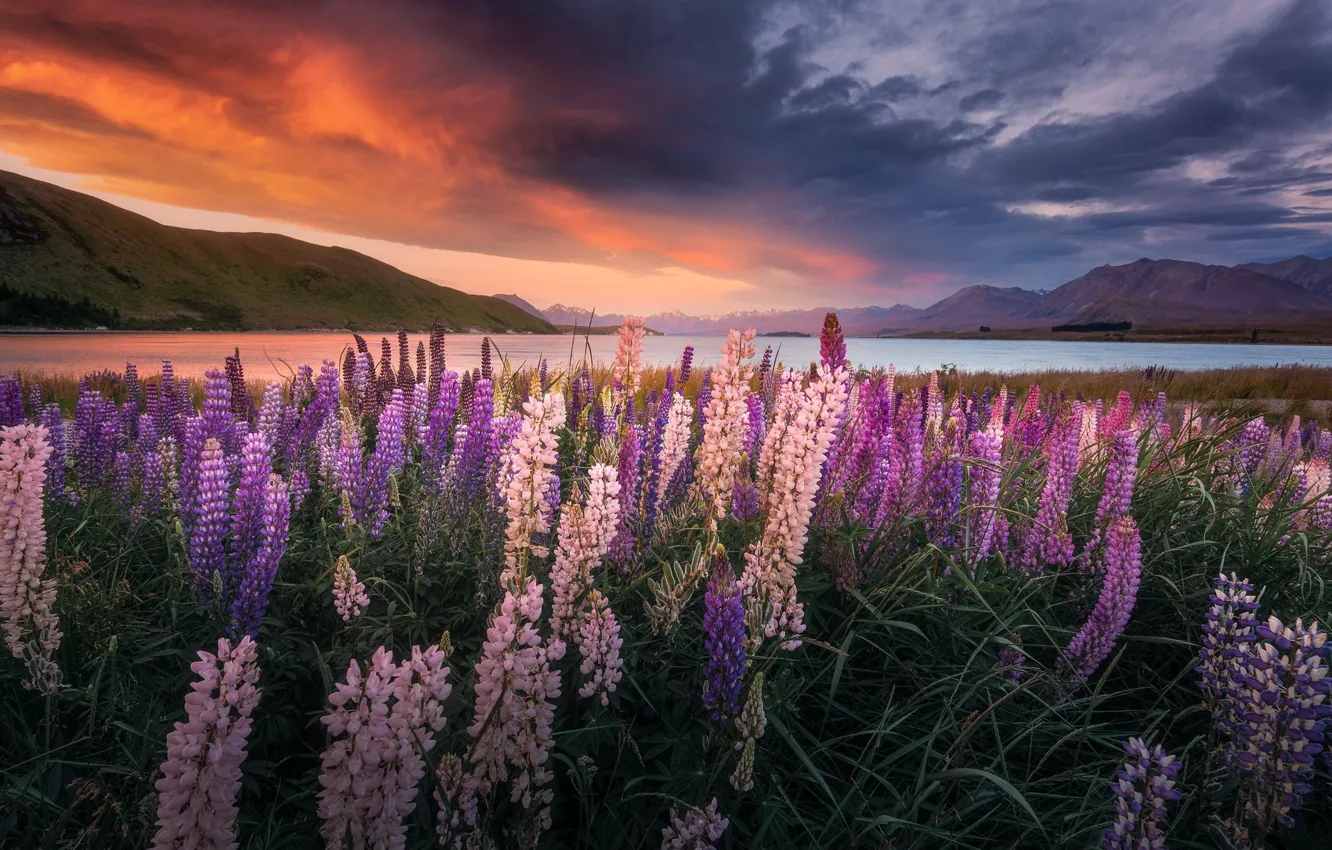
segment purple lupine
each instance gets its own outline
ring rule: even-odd
[[[348,397],[350,406],[355,410],[359,408],[358,386],[357,375],[359,368],[359,355],[349,348],[344,351],[341,366],[341,377],[343,390]]]
[[[906,464],[906,446],[902,441],[899,431],[895,428],[888,428],[880,438],[879,460],[867,485],[870,494],[874,500],[873,518],[870,527],[874,529],[881,529],[897,520],[903,511]]]
[[[643,453],[638,426],[626,421],[620,448],[618,474],[620,485],[620,524],[611,544],[608,559],[627,574],[632,563],[636,544],[635,527],[639,518],[640,492]]]
[[[494,399],[490,379],[480,378],[475,381],[472,392],[471,413],[461,448],[455,449],[459,455],[451,485],[453,505],[452,515],[458,522],[469,512],[483,482],[488,464],[488,454],[494,428]]]
[[[349,396],[353,399],[355,412],[359,416],[367,416],[378,410],[378,396],[377,383],[374,378],[372,360],[369,354],[365,352],[358,352],[353,364],[352,381],[352,388]]]
[[[1256,628],[1260,641],[1237,661],[1242,670],[1235,678],[1237,685],[1233,692],[1239,724],[1239,742],[1234,758],[1240,769],[1246,815],[1259,847],[1274,823],[1289,827],[1293,824],[1292,812],[1301,808],[1304,797],[1313,790],[1309,782],[1313,775],[1313,757],[1321,751],[1328,717],[1332,710],[1327,701],[1332,688],[1332,679],[1327,676],[1327,634],[1314,623],[1307,625],[1297,619],[1292,629],[1271,617]]]
[[[430,492],[437,494],[441,492],[443,483],[444,465],[449,455],[450,441],[459,404],[459,386],[456,373],[449,371],[442,376],[435,401],[428,414],[422,456],[423,477]]]
[[[103,485],[111,471],[118,443],[119,417],[114,403],[104,398],[100,392],[85,387],[80,393],[76,403],[74,423],[75,456],[79,487],[86,492],[91,487]]]
[[[1073,540],[1067,524],[1067,511],[1071,500],[1079,462],[1078,444],[1082,418],[1082,402],[1076,402],[1070,417],[1063,420],[1048,443],[1044,483],[1035,518],[1019,532],[1014,557],[1015,565],[1030,573],[1039,574],[1048,566],[1068,566],[1073,562],[1074,554]],[[1123,513],[1115,513],[1110,519],[1117,519]]]
[[[399,365],[397,375],[397,387],[406,395],[411,392],[411,388],[416,382],[416,377],[409,363],[410,355],[409,340],[405,329],[398,330]]]
[[[745,449],[752,464],[756,463],[766,435],[766,414],[763,402],[757,395],[751,395],[746,398],[746,403],[748,411],[748,424],[747,439]]]
[[[830,312],[826,314],[820,337],[820,362],[830,369],[847,366],[845,338],[836,313]]]
[[[247,435],[240,455],[239,474],[231,508],[231,531],[229,542],[231,568],[224,576],[229,599],[233,598],[235,586],[241,579],[240,571],[252,560],[259,546],[263,520],[265,493],[272,470],[272,450],[268,439],[262,432],[256,431]]]
[[[642,487],[643,540],[646,544],[650,542],[654,533],[659,503],[658,493],[664,485],[661,481],[661,465],[664,433],[667,423],[674,387],[673,375],[668,368],[665,391],[655,399],[655,413],[650,424],[645,464],[646,469],[645,480]]]
[[[1102,568],[1098,556],[1108,529],[1113,527],[1118,520],[1129,516],[1137,472],[1137,443],[1132,430],[1124,429],[1114,434],[1108,454],[1104,487],[1092,533],[1079,558],[1079,565],[1085,570]]]
[[[942,431],[937,433],[933,445],[933,456],[930,473],[924,492],[927,536],[931,543],[941,547],[950,547],[956,543],[957,531],[955,520],[961,504],[964,469],[963,457],[965,446],[964,420],[961,412],[955,409]]]
[[[291,384],[291,393],[290,406],[297,409],[311,401],[316,391],[313,374],[313,369],[308,363],[303,363],[298,366],[296,375]]]
[[[482,341],[481,348],[481,362],[479,375],[481,379],[488,381],[493,381],[492,366],[491,358],[492,358],[491,350],[492,344],[489,337],[485,336]]]
[[[1182,764],[1177,758],[1166,753],[1160,745],[1148,748],[1141,739],[1131,738],[1122,745],[1128,757],[1111,784],[1114,791],[1116,816],[1110,828],[1105,831],[1102,846],[1103,850],[1147,850],[1165,847],[1164,830],[1168,803],[1179,800],[1182,795],[1173,788]]]
[[[1096,605],[1087,621],[1063,652],[1070,674],[1076,679],[1089,680],[1109,655],[1129,622],[1136,602],[1141,572],[1141,540],[1136,524],[1130,516],[1123,516],[1109,528],[1104,545],[1104,581]]]
[[[389,516],[388,509],[389,477],[399,471],[405,463],[406,417],[406,404],[401,389],[393,388],[390,401],[385,407],[380,417],[375,447],[360,478],[359,489],[354,495],[357,517],[371,539],[380,539]]]
[[[688,383],[691,373],[694,355],[694,347],[688,344],[683,350],[681,358],[680,376],[679,380],[682,387]]]
[[[143,405],[142,388],[137,367],[134,363],[127,362],[124,370],[123,383],[126,401],[137,412]]]
[[[273,381],[265,388],[260,407],[256,417],[256,427],[267,439],[274,455],[281,456],[285,454],[284,447],[279,442],[284,423],[286,407],[283,398],[282,387],[279,382]]]
[[[1027,657],[1022,649],[1022,640],[1021,635],[1013,635],[1012,640],[1013,646],[1002,648],[998,654],[998,665],[1005,678],[1016,683],[1021,681],[1024,676]]]
[[[924,406],[921,394],[909,393],[904,403],[899,406],[898,427],[898,442],[902,452],[901,468],[902,474],[899,509],[905,513],[913,508],[920,496],[924,469],[924,432],[922,424]]]
[[[1233,573],[1228,577],[1223,573],[1213,580],[1216,588],[1209,597],[1209,606],[1202,632],[1199,662],[1195,669],[1200,675],[1199,683],[1207,705],[1217,724],[1228,737],[1234,737],[1239,719],[1234,713],[1234,690],[1238,685],[1235,675],[1241,671],[1245,657],[1256,639],[1256,612],[1258,603],[1251,584]]]
[[[200,455],[197,485],[192,513],[194,522],[189,548],[190,562],[196,585],[205,601],[213,599],[214,583],[224,572],[226,559],[223,545],[226,528],[228,487],[226,461],[219,440],[210,437],[203,443]]]
[[[63,501],[69,499],[65,487],[65,468],[67,460],[65,425],[60,406],[56,403],[51,403],[42,408],[40,422],[48,431],[48,438],[52,451],[46,462],[47,479],[44,491],[49,497]]]
[[[341,495],[340,509],[341,515],[341,524],[344,530],[348,530],[357,523],[360,513],[359,506],[356,501],[362,492],[363,458],[360,429],[345,411],[338,424],[338,443],[333,465],[334,478]]]
[[[445,336],[442,324],[437,319],[432,327],[429,339],[429,362],[428,395],[432,409],[438,395],[442,377],[446,367]]]
[[[428,370],[426,349],[424,341],[418,341],[415,353],[415,376],[417,384],[426,385],[428,377]]]
[[[474,378],[472,370],[465,370],[460,381],[459,396],[459,411],[458,415],[461,421],[470,422],[472,411],[472,404],[475,391]]]
[[[0,426],[7,427],[21,424],[24,419],[24,411],[22,387],[17,378],[4,374],[0,379]]]
[[[740,711],[746,659],[744,649],[744,605],[734,571],[724,555],[717,557],[705,592],[704,643],[708,656],[704,668],[703,703],[713,719],[723,730]]]
[[[165,487],[165,465],[163,456],[159,451],[154,450],[148,452],[143,458],[143,477],[139,502],[136,508],[135,518],[136,524],[141,517],[155,517],[161,512]]]
[[[239,349],[235,354],[225,358],[225,370],[230,392],[229,397],[229,405],[231,413],[234,417],[241,420],[250,421],[254,416],[253,403],[244,378],[243,367],[240,360]]]
[[[392,365],[392,345],[386,337],[381,337],[381,353],[378,378],[379,402],[381,406],[387,403],[390,391],[397,385],[396,374]]]
[[[973,553],[973,564],[978,563],[992,552],[999,513],[998,506],[1003,471],[1001,465],[1002,437],[998,430],[986,428],[973,433],[971,437],[971,452],[969,501],[971,523],[974,529],[972,535]]]
[[[697,421],[701,427],[705,419],[705,412],[710,402],[712,394],[711,369],[705,369],[701,382],[701,385],[696,397],[696,411]]]
[[[122,450],[115,453],[110,473],[107,480],[107,490],[110,497],[115,504],[123,510],[128,510],[132,504],[132,461],[130,453]]]
[[[217,438],[220,443],[230,438],[235,420],[232,408],[232,387],[226,374],[218,370],[210,370],[205,373],[204,398],[200,415],[203,427],[203,438]]]
[[[339,378],[337,366],[333,361],[325,360],[322,365],[321,372],[314,385],[313,396],[302,412],[288,443],[288,465],[294,469],[302,465],[313,445],[315,436],[326,421],[337,413],[339,394],[338,382]]]
[[[271,474],[264,485],[258,545],[244,564],[238,587],[231,606],[231,631],[234,640],[246,634],[257,637],[276,573],[287,544],[291,507],[290,487],[279,475]]]
[[[731,516],[741,522],[746,522],[759,516],[760,512],[758,488],[747,476],[735,482],[732,497]]]

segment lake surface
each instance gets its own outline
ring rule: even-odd
[[[157,373],[161,359],[172,359],[176,374],[201,377],[206,370],[223,366],[223,358],[239,348],[247,377],[266,379],[289,375],[300,362],[317,366],[324,359],[340,360],[341,352],[353,342],[348,333],[108,333],[0,333],[0,372],[19,370],[79,375],[107,368],[118,371],[131,361],[145,374]],[[851,362],[866,367],[894,364],[899,371],[930,370],[948,362],[961,369],[1012,372],[1056,368],[1088,370],[1156,365],[1181,370],[1251,365],[1305,364],[1332,367],[1332,346],[1083,342],[1003,340],[849,339],[846,344]],[[565,335],[501,335],[491,338],[513,365],[535,364],[544,356],[553,369],[589,356],[596,361],[611,361],[618,341],[615,335],[580,337]],[[719,360],[723,338],[714,336],[649,336],[644,339],[644,362],[662,364],[677,363],[685,345],[694,345],[696,365],[713,365]],[[758,355],[770,344],[784,363],[804,365],[818,357],[818,338],[758,338]],[[448,367],[459,371],[478,367],[481,335],[452,335],[446,338]],[[376,360],[379,356],[379,336],[366,336]],[[428,339],[426,334],[409,335],[414,356],[416,341]]]

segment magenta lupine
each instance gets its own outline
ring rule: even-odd
[[[1130,516],[1117,518],[1106,534],[1103,553],[1104,575],[1103,585],[1096,604],[1087,621],[1064,651],[1064,658],[1071,676],[1084,681],[1091,678],[1110,654],[1129,621],[1136,603],[1141,571],[1141,542],[1136,524]]]
[[[24,684],[52,694],[59,687],[60,671],[53,657],[62,637],[54,607],[57,590],[55,578],[42,578],[46,563],[46,535],[43,514],[43,492],[47,479],[46,465],[52,451],[45,428],[39,425],[22,424],[0,428],[0,524],[0,621],[8,650],[28,667],[29,677]]]
[[[352,619],[361,616],[363,609],[369,606],[370,602],[363,583],[359,581],[347,555],[341,555],[336,563],[333,576],[332,592],[335,610],[344,622],[348,622]]]
[[[291,508],[290,487],[279,475],[271,474],[264,488],[257,547],[244,563],[235,567],[238,571],[243,570],[231,609],[231,626],[233,638],[243,634],[257,636],[262,618],[267,609],[270,591],[287,544]]]
[[[509,588],[498,608],[491,616],[476,673],[474,721],[467,731],[475,740],[471,757],[473,769],[467,780],[471,789],[487,797],[498,783],[508,780],[513,771],[510,799],[531,811],[535,806],[535,823],[542,828],[549,827],[552,790],[544,787],[554,778],[546,764],[553,742],[552,725],[555,701],[561,694],[560,672],[550,666],[564,656],[565,644],[554,636],[544,645],[537,629],[543,611],[542,586],[530,579],[518,596]]]
[[[589,594],[576,640],[581,656],[580,673],[587,679],[579,688],[579,696],[585,698],[598,696],[602,706],[608,705],[610,693],[615,692],[617,684],[622,677],[620,670],[624,663],[619,653],[623,643],[620,634],[620,627],[614,613],[605,597],[594,588]]]
[[[744,605],[733,569],[725,556],[718,556],[705,592],[704,645],[708,655],[704,668],[703,703],[709,710],[713,721],[723,729],[740,712],[744,670],[746,665],[744,620],[745,614]]]
[[[963,458],[965,451],[965,416],[955,407],[946,422],[934,433],[930,453],[930,472],[925,486],[924,499],[926,534],[931,543],[941,547],[955,546],[958,534],[956,519],[961,503],[964,468]]]
[[[1236,662],[1242,671],[1234,675],[1234,714],[1240,718],[1237,747],[1234,756],[1241,773],[1245,812],[1258,847],[1274,824],[1293,826],[1292,813],[1302,807],[1304,797],[1312,792],[1313,758],[1322,750],[1328,716],[1332,709],[1328,702],[1332,681],[1328,676],[1327,635],[1315,621],[1307,626],[1297,618],[1293,628],[1272,617],[1257,626],[1258,642]]]
[[[1136,437],[1132,431],[1126,429],[1115,433],[1111,439],[1108,450],[1104,488],[1097,512],[1093,531],[1079,558],[1079,564],[1083,570],[1099,570],[1103,568],[1100,553],[1106,535],[1119,519],[1129,516],[1136,478],[1138,457]]]
[[[226,460],[218,440],[210,437],[204,443],[199,457],[197,483],[192,513],[194,519],[193,530],[189,543],[190,564],[195,578],[195,583],[205,601],[211,601],[214,591],[214,582],[225,576],[226,556],[223,546],[228,508],[228,476]]]
[[[846,343],[837,314],[833,312],[828,312],[825,317],[820,336],[820,363],[830,370],[847,367],[849,365],[846,358]]]
[[[662,850],[715,850],[716,842],[720,840],[729,824],[729,820],[720,816],[717,810],[717,801],[715,797],[705,809],[687,808],[682,818],[673,805],[670,810],[668,827],[663,828]]]
[[[1128,758],[1111,784],[1115,795],[1115,819],[1104,835],[1102,850],[1158,850],[1165,847],[1165,825],[1168,803],[1179,800],[1181,795],[1175,788],[1175,780],[1182,766],[1177,758],[1166,753],[1159,744],[1149,749],[1139,738],[1132,738],[1122,744]]]
[[[252,726],[251,716],[260,699],[257,647],[248,635],[233,647],[225,638],[218,641],[216,655],[202,650],[190,669],[198,676],[185,698],[186,722],[178,722],[167,737],[167,757],[161,768],[163,775],[155,784],[158,795],[157,828],[152,850],[223,850],[236,847],[237,798],[241,788],[241,768],[246,755],[245,748]]]
[[[1069,417],[1060,422],[1048,443],[1044,483],[1035,518],[1020,531],[1014,555],[1014,564],[1027,572],[1039,574],[1049,567],[1071,565],[1074,557],[1073,539],[1067,525],[1067,511],[1071,500],[1079,462],[1078,443],[1081,430],[1082,402],[1076,402]],[[1126,507],[1124,513],[1117,513],[1109,518],[1113,521],[1126,513]]]
[[[573,499],[561,510],[557,549],[550,575],[553,597],[551,612],[552,633],[557,637],[571,638],[586,607],[586,597],[591,588],[593,574],[607,554],[617,528],[620,508],[618,474],[615,468],[604,464],[594,464],[589,470],[583,504],[579,504]]]

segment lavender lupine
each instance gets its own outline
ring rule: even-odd
[[[257,546],[245,564],[231,608],[231,626],[233,639],[245,634],[257,637],[262,618],[267,609],[269,595],[287,543],[291,508],[290,487],[279,475],[271,474],[265,486]]]
[[[1067,525],[1067,510],[1072,497],[1079,461],[1078,442],[1081,431],[1082,403],[1076,402],[1070,416],[1057,427],[1048,444],[1044,483],[1035,518],[1022,529],[1014,554],[1015,565],[1031,573],[1040,573],[1047,567],[1071,565],[1074,557],[1073,539]],[[1126,514],[1127,506],[1123,510],[1107,516],[1112,521]],[[1115,484],[1122,488],[1122,477]]]
[[[401,471],[406,459],[407,406],[402,390],[394,388],[389,391],[390,400],[380,414],[375,447],[360,477],[359,489],[354,498],[358,521],[371,539],[380,539],[389,516],[388,510],[389,478]]]
[[[62,637],[55,609],[57,586],[54,578],[42,578],[46,563],[46,536],[43,514],[43,490],[47,480],[46,465],[52,451],[45,428],[39,425],[21,424],[0,428],[0,532],[0,623],[9,652],[28,666],[29,676],[24,685],[51,694],[59,688],[60,671],[53,657]]]
[[[689,808],[681,817],[675,806],[670,807],[670,824],[663,829],[662,850],[713,850],[729,825],[729,820],[720,816],[717,810],[717,801],[715,797],[705,809]]]
[[[219,850],[237,847],[235,827],[245,749],[252,725],[251,716],[259,701],[257,647],[248,635],[233,647],[225,638],[219,640],[216,655],[202,650],[190,669],[198,676],[185,700],[187,722],[178,722],[167,737],[167,759],[162,765],[163,776],[155,783],[158,794],[157,829],[152,850],[182,850],[188,848]]]
[[[493,427],[494,396],[489,379],[477,379],[471,392],[471,408],[465,434],[462,438],[461,446],[454,449],[457,460],[452,472],[450,485],[451,514],[455,523],[459,521],[469,513],[484,479],[489,459],[488,454]]]
[[[746,660],[744,648],[745,637],[744,626],[745,610],[734,572],[726,556],[718,556],[705,592],[704,643],[708,656],[704,669],[703,704],[710,711],[713,721],[725,730],[729,719],[739,714]]]
[[[1087,680],[1095,673],[1110,654],[1129,621],[1136,603],[1141,571],[1141,540],[1136,524],[1131,517],[1125,516],[1117,519],[1106,534],[1103,550],[1104,580],[1097,602],[1087,621],[1063,652],[1070,674],[1076,679]]]
[[[0,375],[0,427],[8,427],[20,424],[24,418],[23,394],[21,384],[15,377],[8,375]]]
[[[1165,752],[1159,744],[1149,749],[1141,739],[1132,738],[1122,744],[1128,758],[1111,784],[1115,795],[1115,819],[1104,835],[1102,850],[1158,850],[1165,847],[1165,825],[1168,803],[1179,800],[1181,795],[1175,788],[1175,781],[1182,765],[1177,758]]]
[[[422,457],[422,466],[426,485],[433,494],[441,492],[444,480],[444,466],[449,456],[451,439],[454,431],[454,421],[459,407],[459,387],[456,373],[448,371],[441,378],[426,420]]]
[[[934,544],[941,547],[950,547],[955,544],[957,535],[956,518],[961,502],[964,475],[965,429],[965,416],[955,407],[946,423],[934,435],[931,448],[930,470],[923,494],[927,537]]]
[[[620,487],[620,526],[611,546],[610,560],[622,569],[626,573],[632,564],[635,544],[635,530],[640,515],[639,511],[643,454],[639,428],[634,423],[625,423],[620,446],[618,470]]]
[[[123,386],[127,403],[136,412],[141,408],[143,401],[142,385],[140,381],[137,366],[133,363],[127,361],[123,376]]]
[[[189,543],[189,558],[196,585],[205,601],[211,600],[215,581],[225,576],[226,556],[223,546],[228,508],[228,476],[225,457],[218,441],[209,437],[203,444],[198,465],[197,487],[195,491],[192,513],[194,519],[193,530]]]
[[[1322,751],[1327,718],[1332,709],[1328,702],[1332,679],[1328,678],[1327,635],[1314,621],[1307,626],[1299,618],[1291,628],[1273,616],[1256,628],[1259,640],[1240,660],[1242,667],[1233,696],[1240,721],[1235,761],[1240,766],[1245,813],[1256,846],[1261,846],[1273,825],[1293,826],[1293,814],[1312,790],[1313,757]]]
[[[40,423],[47,431],[51,452],[46,462],[47,482],[45,492],[50,498],[63,501],[68,498],[65,485],[65,478],[67,458],[65,422],[59,405],[52,403],[42,407]]]
[[[264,524],[264,515],[269,478],[272,473],[271,449],[267,437],[261,432],[257,431],[248,435],[242,449],[239,475],[231,508],[231,531],[228,541],[231,556],[230,567],[223,576],[228,601],[234,599],[234,591],[241,580],[246,566],[251,563],[259,547]]]
[[[681,359],[679,383],[682,388],[688,383],[691,373],[694,355],[694,347],[688,344],[683,350]]]

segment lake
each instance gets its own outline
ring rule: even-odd
[[[172,359],[177,375],[200,376],[208,369],[222,367],[224,357],[239,348],[247,377],[265,379],[288,375],[300,362],[317,366],[325,358],[337,360],[352,341],[349,333],[20,333],[0,334],[0,372],[19,370],[78,375],[107,368],[121,370],[126,362],[136,363],[144,374],[156,373],[162,359]],[[847,339],[848,358],[857,366],[895,366],[899,371],[930,370],[948,362],[963,370],[1030,371],[1054,368],[1091,370],[1156,365],[1185,370],[1251,365],[1305,364],[1332,367],[1332,346],[1084,342],[1009,340]],[[609,362],[614,357],[617,336],[574,337],[567,335],[500,335],[491,338],[513,365],[534,364],[544,356],[555,369],[572,359],[579,362],[589,351],[592,360]],[[649,336],[644,339],[644,362],[666,364],[677,362],[685,345],[694,345],[696,365],[716,364],[724,338],[714,336]],[[756,342],[759,355],[770,344],[783,362],[805,364],[818,357],[818,338],[759,338]],[[481,335],[452,335],[447,338],[448,367],[461,371],[479,366]],[[379,354],[379,336],[366,335],[377,361]],[[425,335],[411,334],[412,352]]]

